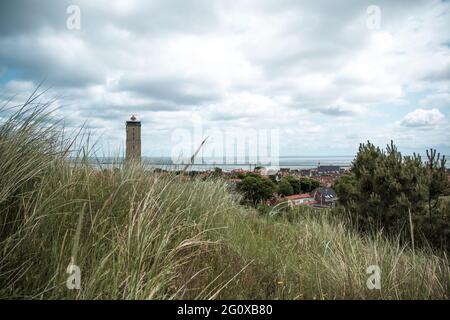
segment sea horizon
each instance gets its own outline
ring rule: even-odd
[[[195,160],[190,169],[194,171],[205,171],[213,169],[217,167],[225,171],[230,171],[235,169],[252,170],[256,167],[260,166],[265,167],[270,167],[287,168],[291,170],[303,170],[316,168],[319,166],[337,166],[345,168],[349,168],[356,155],[334,156],[336,155],[312,156],[278,156],[278,163],[266,163],[258,161],[249,161],[246,159],[227,159],[207,157],[200,157]],[[170,170],[177,170],[186,166],[186,161],[175,162],[170,156],[142,156],[141,160],[144,165],[155,168]],[[91,159],[91,163],[103,166],[108,166],[117,163],[121,163],[125,157],[97,157]],[[448,161],[445,168],[450,168]],[[423,160],[427,158],[421,155]],[[450,157],[446,154],[446,158]]]

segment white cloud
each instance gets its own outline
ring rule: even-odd
[[[417,109],[412,112],[407,114],[400,122],[400,125],[407,127],[426,127],[435,126],[440,124],[444,122],[445,116],[439,110],[434,108],[429,110],[423,109]]]

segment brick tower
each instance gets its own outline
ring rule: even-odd
[[[131,159],[140,160],[141,156],[141,122],[137,120],[134,115],[129,119],[131,120],[126,121],[126,159]]]

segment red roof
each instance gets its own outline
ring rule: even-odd
[[[298,194],[284,197],[284,199],[289,200],[295,200],[308,198],[312,198],[311,194],[307,193],[303,194]]]

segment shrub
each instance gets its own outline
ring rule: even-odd
[[[362,230],[384,230],[389,234],[396,236],[400,234],[404,241],[411,241],[411,226],[415,230],[416,234],[415,240],[423,244],[429,242],[436,247],[445,249],[450,252],[450,214],[439,205],[443,196],[447,196],[449,191],[445,168],[445,159],[429,159],[428,163],[424,164],[418,155],[403,157],[392,142],[387,146],[386,153],[369,142],[360,146],[359,151],[353,163],[349,174],[341,176],[335,183],[334,187],[342,204],[352,216],[355,225]],[[410,214],[412,225],[410,226]]]
[[[292,195],[294,194],[294,190],[292,186],[288,180],[284,178],[279,182],[278,187],[278,194],[282,196],[287,196]]]

